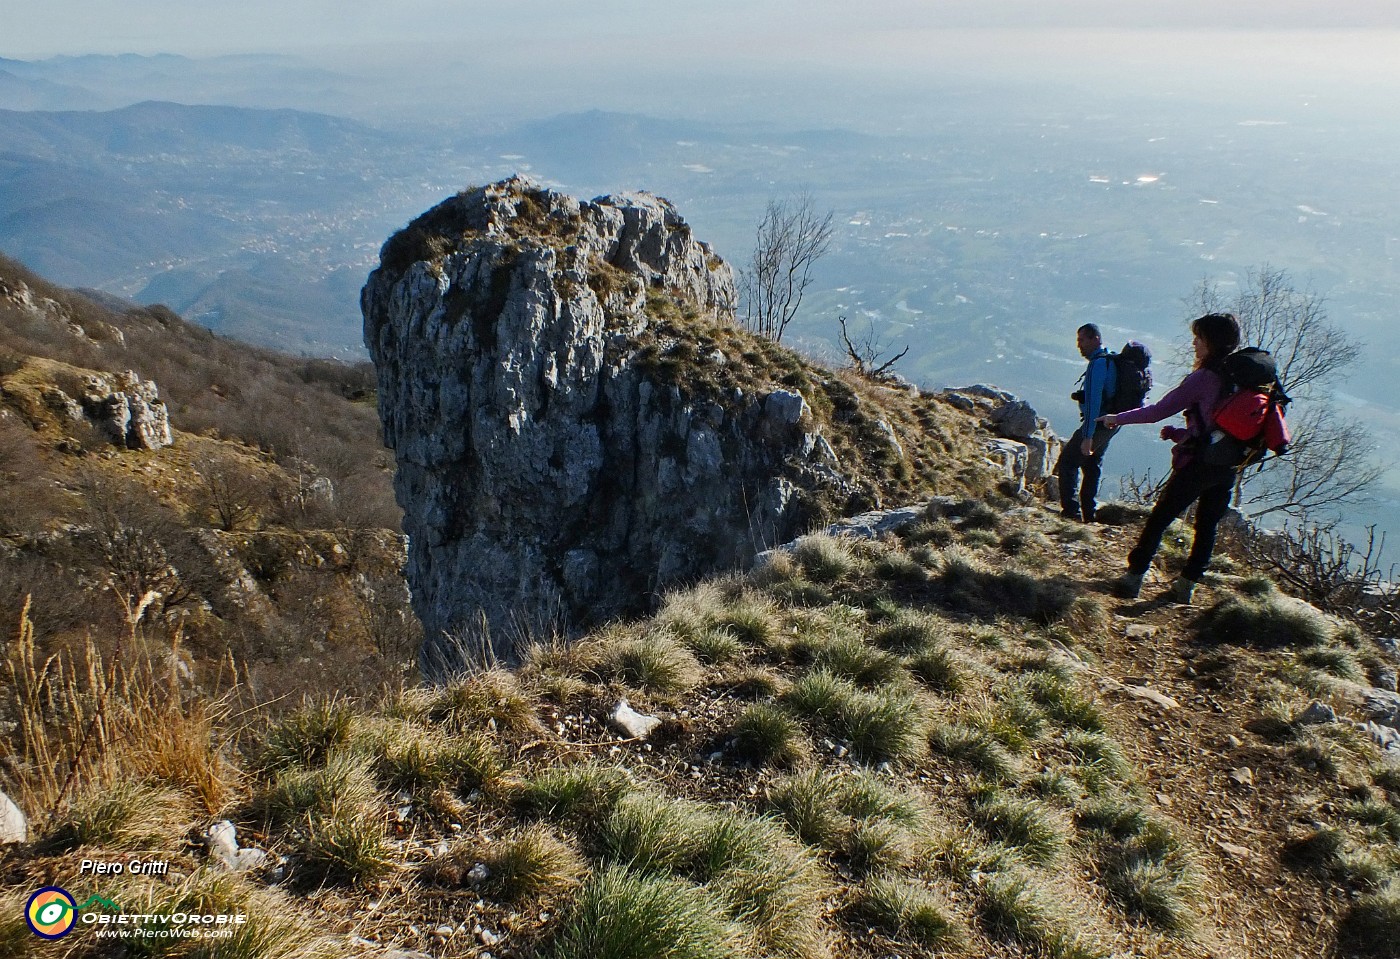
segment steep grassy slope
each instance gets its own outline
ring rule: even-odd
[[[86,778],[49,821],[38,816],[37,843],[7,853],[5,871],[16,893],[45,881],[88,892],[78,860],[155,849],[172,863],[171,876],[104,885],[118,903],[212,900],[249,913],[261,939],[227,954],[362,954],[395,945],[447,956],[877,956],[894,955],[1211,956],[1386,955],[1383,936],[1394,934],[1400,774],[1346,724],[1308,725],[1303,708],[1315,697],[1352,710],[1347,680],[1375,648],[1354,630],[1288,605],[1263,579],[1218,573],[1202,591],[1205,610],[1108,599],[1104,586],[1132,530],[1068,525],[1045,511],[993,501],[943,501],[898,537],[871,543],[812,537],[752,576],[710,582],[671,597],[655,618],[610,627],[572,646],[543,643],[519,673],[486,672],[439,688],[406,688],[376,702],[322,696],[276,721],[188,717],[169,728],[134,717],[132,730],[188,758],[178,773],[120,742],[109,747],[109,775]],[[230,877],[177,837],[219,815],[232,817],[244,842],[274,854],[261,869]],[[604,720],[620,697],[663,721],[647,740],[619,735]],[[1241,605],[1260,611],[1248,635],[1218,628]],[[1268,631],[1288,620],[1292,642],[1268,650]],[[95,941],[75,934],[64,950],[90,953]],[[20,955],[31,942],[17,931],[6,938]]]

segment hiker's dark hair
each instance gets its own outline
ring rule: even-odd
[[[1097,339],[1102,340],[1100,331],[1097,325],[1093,323],[1086,323],[1078,328],[1077,332],[1090,334]]]
[[[1202,338],[1207,345],[1208,354],[1199,364],[1199,368],[1212,367],[1239,348],[1242,335],[1239,323],[1235,315],[1230,313],[1211,313],[1199,317],[1191,323],[1191,331]]]

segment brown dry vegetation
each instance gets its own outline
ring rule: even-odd
[[[126,626],[124,609],[152,590],[156,595],[142,616],[141,641],[159,649],[178,644],[192,693],[233,655],[243,680],[270,700],[306,685],[288,667],[315,668],[326,680],[358,690],[376,688],[411,660],[415,638],[400,575],[399,515],[390,486],[391,455],[381,447],[368,367],[289,357],[229,341],[186,323],[160,307],[135,308],[119,316],[77,294],[53,287],[9,261],[0,261],[0,464],[7,496],[0,522],[0,616],[11,630],[28,603],[42,649],[82,658],[90,645],[106,656]],[[87,375],[129,369],[157,384],[168,407],[176,442],[158,451],[131,451],[113,446],[87,422],[64,416],[62,398],[79,399]]]

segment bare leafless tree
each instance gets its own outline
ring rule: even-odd
[[[1295,443],[1287,456],[1268,460],[1241,473],[1234,504],[1256,516],[1274,513],[1326,523],[1339,509],[1364,502],[1385,470],[1375,458],[1376,446],[1363,422],[1339,416],[1330,398],[1330,388],[1360,356],[1362,345],[1329,319],[1323,297],[1311,291],[1298,289],[1288,272],[1265,265],[1250,273],[1234,296],[1225,296],[1214,282],[1203,281],[1187,302],[1193,313],[1233,312],[1240,321],[1245,344],[1264,348],[1274,355],[1282,382],[1295,403],[1288,412]]]
[[[780,343],[786,328],[796,315],[805,292],[812,282],[811,271],[814,264],[828,249],[831,241],[833,213],[816,214],[810,194],[803,194],[788,200],[770,200],[757,230],[755,248],[747,268],[741,273],[741,297],[745,327]]]
[[[888,372],[892,366],[909,352],[909,345],[890,358],[881,362],[882,358],[893,348],[892,344],[878,341],[874,331],[874,323],[870,323],[865,334],[856,341],[851,340],[846,315],[839,315],[838,320],[841,340],[847,355],[858,374],[876,379]]]

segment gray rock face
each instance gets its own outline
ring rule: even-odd
[[[667,358],[690,347],[658,320],[657,303],[701,317],[726,317],[735,297],[732,271],[693,235],[668,202],[642,193],[582,202],[516,179],[458,195],[425,214],[387,243],[362,293],[366,345],[376,366],[384,436],[397,455],[396,491],[410,542],[406,573],[425,633],[423,671],[437,678],[481,654],[511,662],[519,636],[534,629],[580,626],[632,609],[666,583],[748,564],[756,552],[801,532],[803,491],[841,486],[829,444],[813,433],[806,399],[780,384],[697,397],[666,376]],[[734,369],[744,358],[710,347],[685,353],[686,373]]]
[[[81,405],[86,415],[116,443],[129,449],[155,450],[170,445],[173,439],[165,403],[160,399],[157,385],[152,381],[144,381],[134,372],[128,371],[109,379],[104,376],[89,376]]]
[[[1044,417],[1039,416],[1027,402],[995,387],[978,384],[971,386],[945,390],[941,394],[946,401],[962,410],[983,415],[988,426],[999,438],[988,443],[989,457],[1002,468],[1007,479],[1024,487],[1037,487],[1053,480],[1053,472],[1062,444]],[[1047,488],[1044,493],[1052,499],[1051,491]]]

